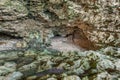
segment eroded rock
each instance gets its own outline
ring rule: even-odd
[[[28,12],[27,8],[25,7],[24,3],[23,3],[18,0],[12,0],[14,1],[8,0],[1,0],[0,3],[0,21],[4,21],[7,20],[5,21],[15,20],[19,18],[21,18],[27,16]]]

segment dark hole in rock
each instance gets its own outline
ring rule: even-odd
[[[53,31],[54,38],[55,37],[62,37],[62,35],[57,31]]]
[[[9,33],[5,32],[0,32],[0,40],[3,39],[24,39],[22,37],[18,36],[14,36]],[[14,34],[13,32],[12,34]]]

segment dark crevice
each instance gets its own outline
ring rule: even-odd
[[[4,38],[17,39],[23,39],[23,37],[18,36],[14,36],[12,35],[8,32],[9,33],[5,32],[0,32],[0,37]]]

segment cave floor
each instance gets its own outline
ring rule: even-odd
[[[51,39],[51,46],[49,48],[57,50],[63,52],[76,51],[83,51],[85,50],[77,46],[68,40],[66,39],[68,38],[60,37],[55,37]]]

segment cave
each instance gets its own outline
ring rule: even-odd
[[[120,80],[120,0],[0,0],[0,80]]]

